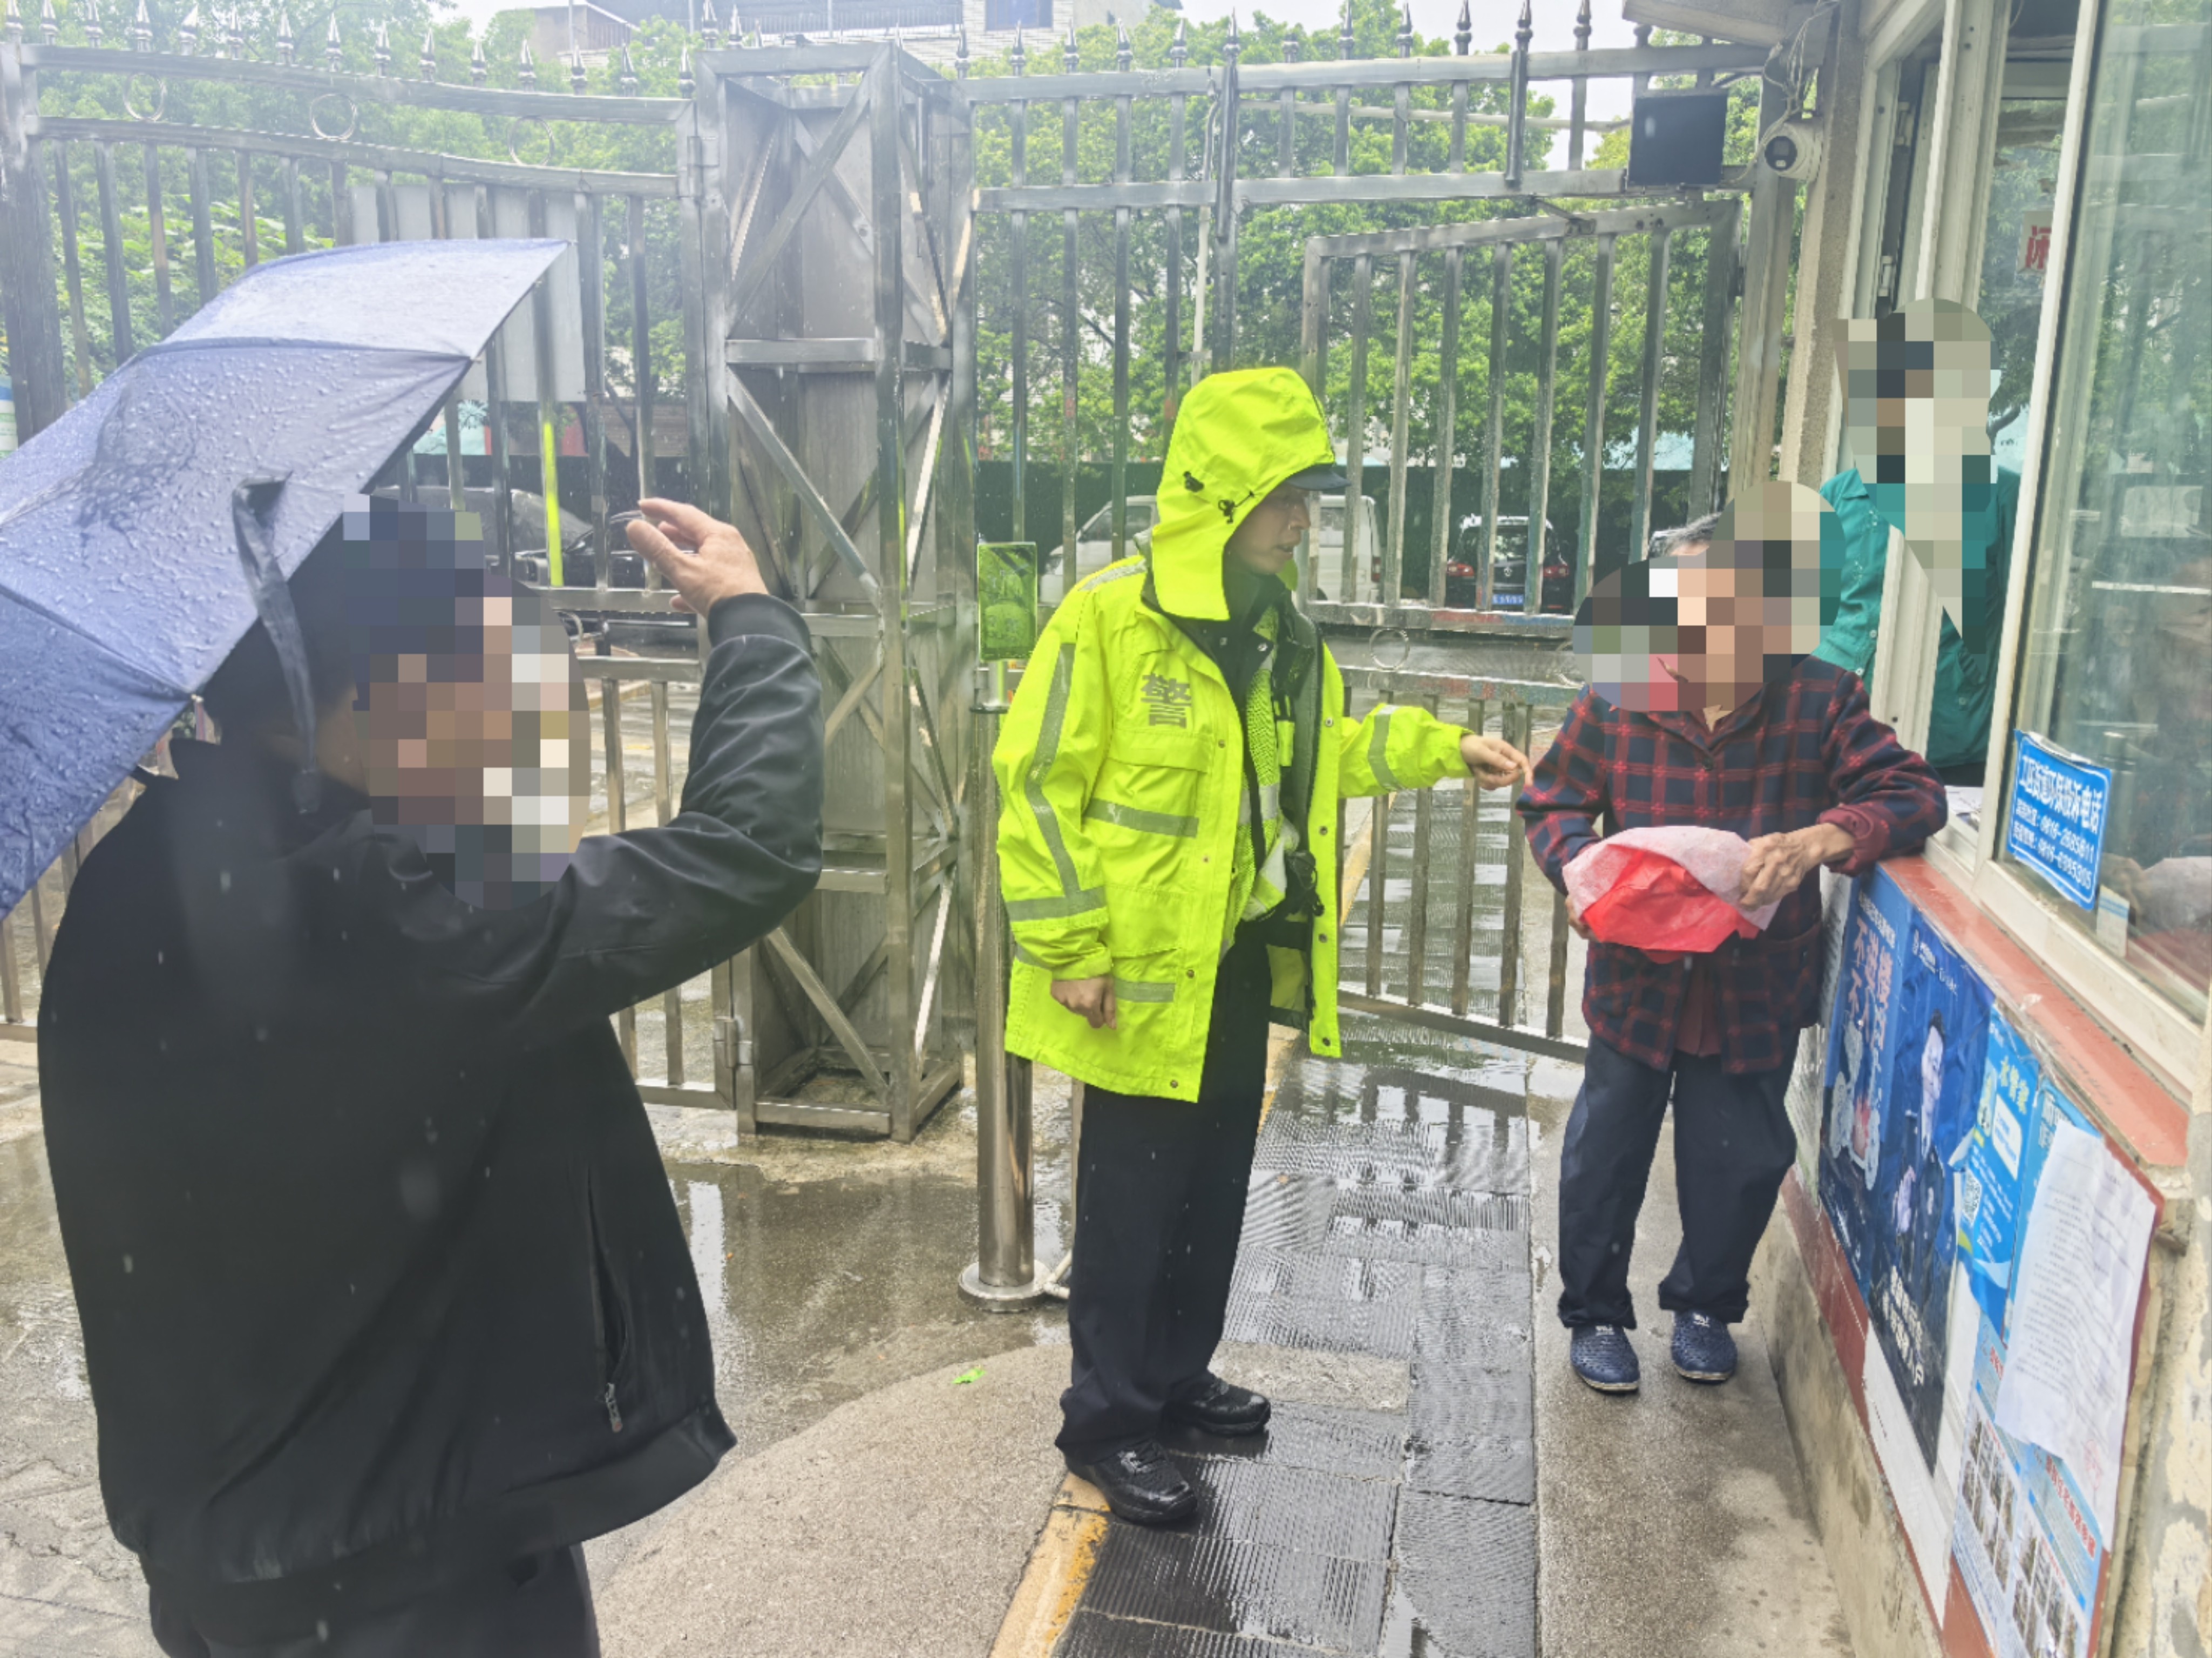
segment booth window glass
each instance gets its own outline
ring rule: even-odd
[[[2111,775],[2094,911],[2048,888],[2057,904],[2163,995],[2202,1018],[2212,972],[2212,536],[2203,508],[2212,422],[2212,0],[2112,0],[2100,31],[2074,219],[2026,635],[2018,726]]]

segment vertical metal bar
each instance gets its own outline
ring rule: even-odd
[[[900,85],[896,48],[881,47],[866,86],[854,95],[870,97],[870,206],[875,240],[875,319],[881,351],[876,367],[878,565],[884,670],[881,679],[887,911],[884,924],[891,1041],[884,1057],[892,1139],[910,1143],[915,1131],[917,1065],[910,1042],[895,1039],[917,1023],[912,930],[914,914],[912,836],[908,797],[908,771],[913,762],[904,613],[905,602],[904,519],[906,504],[902,381],[904,322],[902,220],[902,194],[898,132]]]
[[[1170,429],[1179,407],[1183,372],[1181,344],[1183,271],[1183,212],[1180,206],[1170,208],[1167,214],[1166,287],[1164,319],[1164,422]],[[1167,178],[1178,182],[1186,177],[1186,132],[1188,94],[1177,91],[1170,99],[1170,131]]]
[[[970,788],[982,839],[975,858],[976,1076],[978,1256],[962,1284],[970,1296],[988,1303],[1035,1297],[1034,1210],[1029,1063],[1005,1052],[1009,948],[997,866],[996,838],[1000,799],[989,756],[1006,703],[1004,665],[994,664],[979,675]]]
[[[1130,327],[1129,270],[1132,212],[1121,206],[1115,213],[1114,346],[1110,494],[1115,561],[1127,556],[1127,481],[1129,427]],[[1115,181],[1125,185],[1131,178],[1131,97],[1123,94],[1115,102]]]
[[[197,302],[199,307],[207,304],[217,292],[216,266],[210,212],[207,150],[196,146],[188,151],[188,185],[194,244]]]
[[[556,587],[566,585],[557,463],[559,406],[556,400],[555,340],[550,275],[541,276],[533,286],[531,301],[534,344],[533,349],[539,480],[546,538],[546,566],[550,584]],[[529,221],[532,236],[542,238],[547,234],[547,203],[544,192],[532,191],[529,197]]]
[[[1389,823],[1394,796],[1388,793],[1375,796],[1370,818],[1370,859],[1367,878],[1364,988],[1370,997],[1381,993],[1389,859]]]
[[[1012,537],[1017,541],[1030,539],[1026,510],[1026,465],[1028,455],[1029,391],[1028,215],[1018,211],[1009,215],[1010,282],[1012,295],[1010,351],[1012,462],[1009,483]],[[1017,189],[1027,183],[1027,102],[1018,101],[1010,106],[1011,179]],[[1078,574],[1072,568],[1062,570],[1063,594],[1073,587]],[[1170,334],[1173,331],[1174,300],[1172,290],[1170,301]],[[1172,376],[1169,397],[1174,400]]]
[[[1403,175],[1407,167],[1411,110],[1411,88],[1409,84],[1401,83],[1394,90],[1393,157],[1391,172],[1395,175]]]
[[[620,681],[611,675],[600,681],[605,786],[606,791],[608,833],[619,835],[628,829],[626,760],[622,725],[622,689]],[[633,1007],[624,1007],[617,1014],[617,1028],[626,1062],[634,1078],[637,1071],[635,1013]],[[603,635],[599,646],[603,655],[605,648]],[[662,691],[665,688],[655,683],[654,690]],[[677,1080],[672,1072],[670,1081]]]
[[[1346,436],[1346,482],[1340,548],[1343,573],[1340,597],[1346,602],[1357,602],[1365,592],[1366,573],[1359,565],[1359,533],[1364,515],[1364,437],[1369,344],[1372,325],[1372,256],[1361,252],[1353,261],[1354,314]]]
[[[1589,345],[1589,381],[1586,401],[1581,508],[1574,575],[1573,604],[1577,611],[1595,578],[1595,556],[1599,537],[1615,252],[1615,237],[1606,234],[1596,238]]]
[[[1650,239],[1650,274],[1642,355],[1640,397],[1637,435],[1637,462],[1628,556],[1636,560],[1647,555],[1651,528],[1653,471],[1657,410],[1663,355],[1670,253],[1670,232],[1663,223],[1651,232]]]
[[[1587,77],[1577,76],[1571,82],[1568,170],[1581,170],[1585,153],[1589,82]],[[1575,27],[1576,50],[1579,54],[1588,52],[1592,29],[1590,0],[1582,0]]]
[[[358,239],[349,181],[349,171],[344,162],[334,161],[329,165],[331,205],[331,229],[333,246],[353,245]]]
[[[1072,209],[1062,214],[1061,285],[1060,329],[1061,355],[1061,533],[1072,583],[1077,543],[1077,477],[1079,428],[1079,213]],[[1067,186],[1076,184],[1080,100],[1071,98],[1062,102],[1061,182]]]
[[[1522,614],[1528,616],[1540,613],[1543,604],[1543,567],[1546,560],[1553,425],[1555,414],[1559,325],[1565,239],[1552,239],[1544,245],[1545,264],[1539,349],[1538,392],[1529,460],[1528,525],[1525,544]]]
[[[1427,594],[1431,606],[1441,607],[1448,604],[1447,568],[1450,558],[1453,523],[1453,482],[1457,473],[1455,460],[1456,385],[1457,381],[1463,250],[1451,247],[1444,254],[1445,281],[1439,349],[1436,446],[1434,451],[1431,563]]]
[[[634,445],[639,500],[658,495],[653,431],[654,368],[651,350],[644,197],[633,195],[628,198],[628,235],[631,288],[631,349],[635,396]],[[654,586],[659,582],[657,570],[652,573]]]
[[[1511,57],[1508,94],[1506,149],[1504,183],[1508,191],[1519,192],[1522,185],[1526,150],[1526,123],[1529,72],[1529,49],[1532,34],[1529,0],[1524,0]]]
[[[609,591],[613,549],[610,537],[610,508],[606,477],[605,409],[607,398],[605,365],[606,337],[605,254],[598,197],[583,192],[575,197],[585,395],[583,415],[589,505],[592,525],[596,583],[602,594]]]
[[[45,872],[32,884],[29,895],[33,936],[33,954],[42,982],[50,963],[52,944],[52,933],[46,922],[43,888]]]
[[[285,227],[287,255],[296,255],[305,250],[305,210],[301,190],[298,157],[283,157],[285,189]]]
[[[1501,509],[1503,414],[1505,347],[1510,307],[1510,274],[1513,245],[1501,242],[1494,248],[1490,338],[1486,367],[1488,396],[1484,462],[1485,487],[1480,555],[1477,570],[1477,608],[1493,609],[1493,584],[1498,520]]]
[[[1545,1030],[1547,1036],[1557,1038],[1564,1034],[1566,984],[1566,971],[1571,931],[1564,894],[1556,888],[1549,888],[1551,894],[1547,1007]],[[1516,842],[1513,848],[1517,855],[1522,849]]]
[[[1480,785],[1471,776],[1462,782],[1453,952],[1453,974],[1450,1005],[1454,1016],[1466,1017],[1470,1004],[1471,964],[1474,944],[1475,881],[1480,808]],[[1487,706],[1480,698],[1470,698],[1466,727],[1478,736],[1486,732]]]
[[[382,242],[399,240],[398,205],[392,176],[389,169],[376,169],[373,173],[377,207],[377,241]]]
[[[1455,173],[1466,171],[1469,164],[1466,144],[1468,109],[1468,84],[1463,80],[1454,82],[1451,90],[1450,119],[1452,124],[1448,170]]]
[[[144,176],[148,205],[149,239],[155,292],[157,324],[161,337],[167,337],[174,327],[174,309],[159,156],[156,146],[150,143],[143,145]]]
[[[12,1023],[23,1023],[23,1008],[20,970],[17,957],[13,912],[0,915],[0,1017]]]
[[[675,814],[670,714],[670,689],[665,682],[654,682],[650,691],[654,799],[657,825],[667,826]],[[681,1083],[684,1076],[684,1053],[682,1041],[680,987],[665,993],[663,1002],[668,1072],[672,1083]],[[703,649],[706,630],[700,629]]]
[[[1509,808],[1505,837],[1505,865],[1498,986],[1496,1019],[1499,1024],[1511,1029],[1518,1023],[1519,975],[1524,877],[1522,837],[1514,826],[1517,817]],[[1505,707],[1502,724],[1506,740],[1526,752],[1531,712],[1525,704]]]
[[[95,167],[102,232],[102,263],[110,313],[111,333],[115,364],[119,366],[134,354],[135,349],[123,235],[120,226],[112,143],[106,141],[95,141]]]
[[[1410,901],[1405,948],[1407,973],[1407,1002],[1417,1007],[1425,1002],[1425,974],[1430,884],[1429,865],[1434,790],[1425,787],[1414,793],[1414,834]],[[1421,698],[1422,705],[1433,714],[1436,697],[1432,694]]]
[[[515,548],[511,459],[507,431],[507,386],[502,330],[495,330],[485,345],[487,420],[493,464],[494,523],[496,553],[501,570],[511,571]],[[474,192],[478,237],[488,240],[495,237],[488,191],[478,186]]]
[[[1318,248],[1310,242],[1303,262],[1301,323],[1301,372],[1318,402],[1326,409],[1327,394],[1325,344],[1327,336],[1329,263]],[[1298,590],[1301,598],[1311,602],[1317,588],[1318,512],[1312,514],[1298,556]]]
[[[1298,102],[1295,87],[1285,86],[1279,96],[1278,176],[1287,177],[1295,175],[1297,166],[1296,144],[1296,124]]]
[[[1691,521],[1715,509],[1720,503],[1720,465],[1733,327],[1737,229],[1741,210],[1731,209],[1712,227],[1707,243],[1692,475],[1685,519]]]
[[[242,263],[250,270],[258,264],[258,230],[255,200],[252,153],[242,149],[235,152],[238,182],[239,219]],[[442,191],[442,184],[434,186]]]
[[[1219,205],[1214,216],[1215,267],[1212,291],[1215,318],[1211,364],[1213,373],[1234,368],[1237,325],[1239,228],[1236,197],[1242,100],[1237,92],[1234,58],[1230,62],[1222,98],[1223,148],[1218,197]]]
[[[1349,173],[1349,142],[1352,89],[1347,86],[1340,85],[1334,90],[1335,125],[1333,168],[1335,176],[1346,176]]]
[[[49,146],[55,161],[56,213],[60,223],[65,282],[70,307],[73,353],[77,376],[79,397],[89,396],[94,385],[88,331],[84,298],[76,206],[68,146],[57,140]]]
[[[1411,367],[1415,282],[1415,255],[1409,252],[1400,253],[1397,264],[1398,298],[1394,385],[1389,515],[1378,598],[1384,606],[1395,606],[1402,601],[1404,525],[1407,507],[1407,463],[1410,437]]]

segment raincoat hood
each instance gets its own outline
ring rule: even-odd
[[[1161,608],[1170,615],[1198,621],[1225,621],[1229,616],[1222,562],[1228,541],[1250,509],[1279,483],[1310,468],[1334,466],[1335,459],[1322,409],[1300,374],[1285,367],[1217,373],[1202,380],[1184,401],[1172,432],[1157,498],[1159,518],[1152,537],[1151,562],[1154,590]]]

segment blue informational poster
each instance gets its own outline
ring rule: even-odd
[[[1906,1407],[1925,1465],[1934,1470],[1942,1412],[1952,1270],[1956,1255],[1955,1175],[1975,1123],[1984,1072],[1984,1051],[1992,1008],[1988,989],[1931,927],[1917,925],[1906,943],[1890,1012],[1891,1078],[1887,1095],[1882,1159],[1874,1189],[1875,1277],[1866,1296],[1871,1322]]]
[[[2097,903],[2100,865],[2112,792],[2112,772],[2066,754],[2026,732],[2019,733],[2006,818],[2006,848],[2015,859],[2033,869],[2080,908],[2094,911]]]
[[[2064,1463],[1996,1425],[1996,1403],[2006,1363],[2005,1315],[1991,1311],[1979,1277],[1974,1284],[1980,1310],[1959,1500],[1954,1509],[1953,1553],[1991,1649],[2001,1658],[2086,1658],[2094,1631],[2096,1596],[2109,1553],[2088,1501]],[[2011,1027],[1999,1018],[1990,1038],[1988,1071],[2003,1094],[2033,1074],[2015,1151],[2016,1173],[1996,1150],[2002,1130],[1986,1134],[1978,1122],[1962,1177],[1959,1248],[1981,1267],[1981,1250],[1997,1248],[2004,1230],[1991,1204],[2000,1187],[2011,1218],[2011,1254],[2016,1259],[2018,1230],[2031,1209],[2045,1155],[2061,1121],[2089,1131],[2089,1120],[2038,1072]],[[1965,1175],[1987,1176],[1977,1203]]]
[[[2025,1212],[2021,1194],[2030,1166],[2032,1130],[2038,1120],[2041,1066],[2011,1023],[2000,1014],[1992,1016],[1976,1122],[1961,1150],[1957,1185],[1957,1248],[1976,1299],[1987,1320],[2000,1331],[2003,1327]]]
[[[1883,1172],[1887,1096],[1891,1078],[1891,1012],[1905,956],[1917,926],[1915,913],[1894,883],[1878,869],[1856,881],[1845,923],[1832,1025],[1826,1047],[1820,1189],[1825,1206],[1863,1296],[1868,1301],[1880,1272],[1877,1191]]]

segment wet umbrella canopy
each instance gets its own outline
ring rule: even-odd
[[[0,911],[11,908],[257,620],[256,596],[242,566],[233,494],[250,480],[283,480],[256,494],[267,556],[289,577],[362,489],[437,409],[498,325],[560,252],[559,241],[484,241],[367,246],[279,260],[251,272],[167,339],[125,363],[84,402],[0,467]]]

